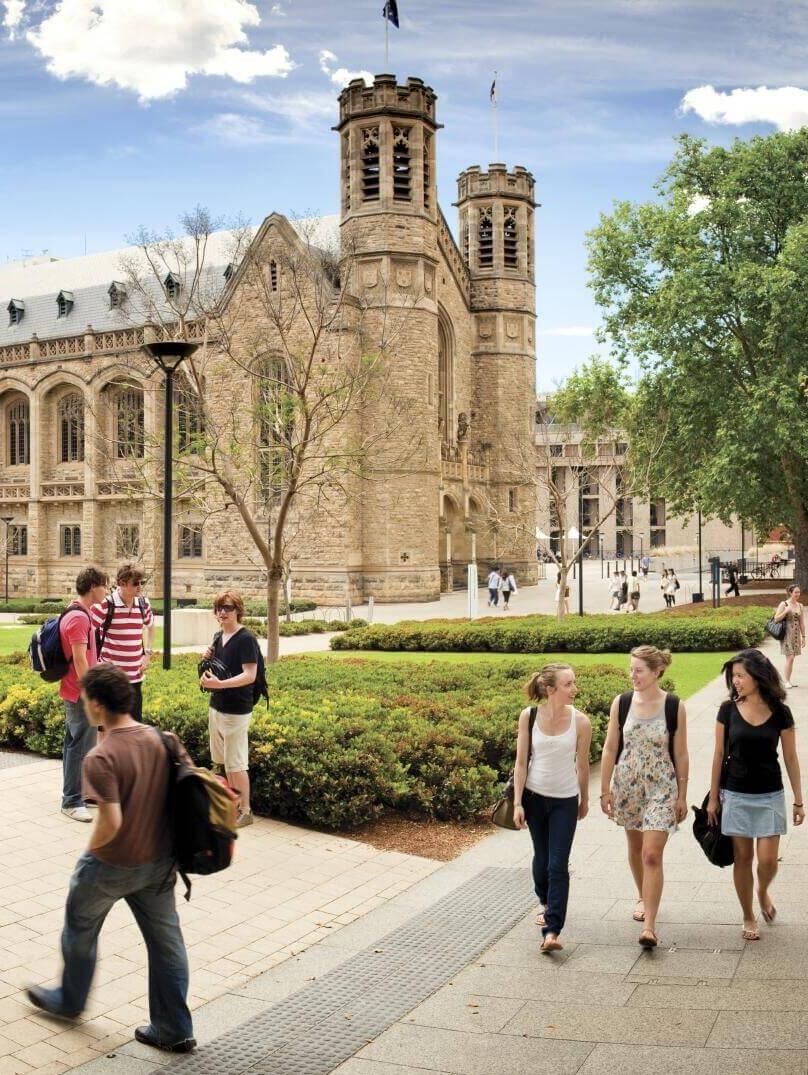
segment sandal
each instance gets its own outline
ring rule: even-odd
[[[638,942],[643,948],[650,949],[657,947],[659,943],[659,939],[654,931],[646,928],[641,934],[638,940]]]
[[[632,915],[633,920],[637,922],[644,922],[645,918],[644,909],[640,910],[640,904],[644,904],[642,899],[637,899],[637,906],[634,911]]]
[[[743,927],[741,935],[743,940],[748,941],[755,941],[760,940],[760,934],[756,924],[753,928]]]
[[[770,925],[774,923],[777,913],[776,907],[772,904],[767,908],[761,907],[761,913],[766,923]]]
[[[547,935],[540,947],[540,951],[545,954],[563,950],[563,944],[558,940],[557,936],[551,935]]]
[[[538,914],[535,921],[537,926],[541,927],[545,927],[545,910],[541,910]]]

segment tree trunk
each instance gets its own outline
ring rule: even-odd
[[[280,595],[282,579],[282,568],[274,566],[269,569],[267,584],[267,640],[266,659],[268,664],[275,663],[279,658],[279,627]]]
[[[808,507],[800,504],[796,512],[796,518],[794,530],[795,564],[795,582],[803,592],[808,591]]]

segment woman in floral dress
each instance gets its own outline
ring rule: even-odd
[[[786,627],[785,632],[780,642],[781,653],[786,657],[784,673],[785,685],[789,690],[793,687],[792,678],[794,661],[796,656],[800,655],[805,644],[805,625],[804,610],[801,601],[801,591],[799,586],[791,585],[787,588],[787,598],[780,603],[774,615],[774,621],[786,620]]]
[[[671,652],[646,645],[632,649],[630,667],[633,690],[613,700],[601,766],[601,806],[604,812],[626,831],[629,863],[639,896],[633,918],[644,925],[638,941],[643,947],[654,948],[659,943],[655,928],[663,884],[663,852],[669,836],[687,815],[686,799],[688,775],[686,714],[684,704],[660,688],[659,681],[671,662]]]

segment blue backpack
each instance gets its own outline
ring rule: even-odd
[[[45,682],[54,682],[62,679],[68,673],[73,656],[68,658],[64,656],[60,631],[61,621],[69,611],[80,610],[87,616],[90,629],[92,631],[92,622],[89,612],[80,605],[72,604],[58,616],[48,619],[32,636],[28,651],[32,670],[38,674]]]

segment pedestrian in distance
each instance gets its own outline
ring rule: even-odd
[[[608,579],[609,611],[619,611],[620,605],[620,596],[621,584],[618,573]]]
[[[514,576],[510,571],[505,571],[502,576],[501,589],[503,599],[504,611],[508,610],[510,597],[518,593],[517,584]]]
[[[526,688],[531,707],[524,709],[519,717],[516,762],[514,772],[514,824],[519,828],[529,828],[534,850],[532,870],[536,894],[543,908],[538,920],[543,936],[541,952],[550,953],[564,948],[559,938],[565,924],[569,893],[569,858],[577,824],[588,813],[589,758],[592,730],[589,719],[573,706],[577,691],[574,670],[566,663],[553,663],[545,666],[531,677]]]
[[[114,664],[126,673],[133,688],[134,700],[131,716],[138,722],[142,721],[142,684],[153,654],[155,627],[152,609],[143,591],[145,583],[145,571],[130,562],[119,569],[116,576],[116,588],[98,604],[91,608],[92,619],[100,637],[99,661]]]
[[[621,585],[620,594],[620,608],[624,611],[629,611],[629,584],[625,571],[621,571],[620,574]]]
[[[651,563],[650,557],[646,553],[641,560],[641,568],[643,577],[647,578],[650,569]]]
[[[245,610],[242,597],[234,591],[226,590],[214,598],[214,613],[220,626],[204,658],[218,661],[230,675],[220,678],[206,669],[200,679],[200,688],[210,693],[208,717],[210,751],[213,762],[224,767],[227,781],[239,797],[238,829],[253,823],[250,798],[248,733],[253,711],[253,685],[256,680],[259,662],[258,642],[254,634],[241,624]]]
[[[150,1024],[136,1028],[135,1037],[141,1043],[171,1052],[191,1052],[195,1046],[191,1016],[187,1003],[189,978],[187,954],[176,910],[174,892],[175,872],[167,807],[170,767],[168,752],[157,730],[132,720],[133,689],[126,674],[112,664],[98,664],[82,678],[82,700],[91,724],[103,726],[105,737],[84,759],[83,780],[85,798],[99,807],[88,848],[78,860],[69,885],[61,943],[64,965],[58,987],[29,986],[26,996],[34,1006],[52,1015],[75,1020],[85,1008],[95,971],[98,935],[109,912],[120,899],[127,901],[147,945]],[[188,757],[177,740],[177,750],[186,761]]]
[[[785,685],[788,690],[793,687],[792,677],[795,658],[800,655],[805,644],[805,623],[804,608],[801,602],[801,588],[796,585],[790,585],[787,589],[787,597],[778,606],[773,617],[776,622],[787,621],[784,634],[780,641],[781,654],[786,657],[784,673]]]
[[[737,567],[734,563],[729,565],[728,572],[728,585],[725,591],[725,596],[732,594],[737,597],[740,597],[739,581],[739,572]]]
[[[673,568],[670,568],[668,572],[666,591],[665,591],[668,598],[668,606],[673,608],[676,604],[676,596],[677,592],[680,588],[680,583]]]
[[[498,607],[499,592],[502,580],[498,567],[493,566],[489,574],[487,580],[487,585],[489,596],[488,603],[488,607]]]
[[[787,832],[785,792],[777,753],[780,746],[793,795],[792,819],[795,826],[803,824],[805,814],[793,714],[784,702],[785,692],[776,669],[768,658],[755,648],[741,651],[722,667],[730,697],[719,707],[715,732],[715,745],[707,812],[710,825],[720,824],[723,835],[732,837],[734,855],[733,878],[743,917],[742,938],[749,941],[761,939],[754,907],[754,859],[757,854],[757,899],[764,921],[772,925],[777,913],[769,891],[777,872],[780,837]]]
[[[71,602],[59,623],[59,634],[64,656],[69,663],[67,672],[60,681],[59,693],[64,702],[65,716],[65,729],[63,749],[63,788],[61,813],[78,822],[90,823],[93,818],[82,797],[82,762],[97,741],[97,729],[87,718],[81,697],[80,683],[85,673],[97,664],[97,638],[91,615],[92,606],[106,598],[108,578],[106,574],[96,567],[88,566],[79,572],[76,581],[77,598]]]
[[[637,571],[632,571],[629,592],[629,611],[636,612],[639,608],[641,592],[641,587],[640,576]]]
[[[608,817],[625,829],[629,864],[639,897],[632,918],[644,925],[638,941],[644,948],[657,947],[656,921],[663,889],[663,853],[669,837],[687,815],[686,801],[689,766],[685,707],[676,696],[662,691],[659,682],[671,662],[671,653],[647,644],[631,650],[630,675],[633,690],[613,699],[601,764],[601,807]]]
[[[670,597],[667,591],[668,577],[668,570],[663,567],[661,574],[660,583],[660,587],[666,607],[671,607],[670,601]]]

